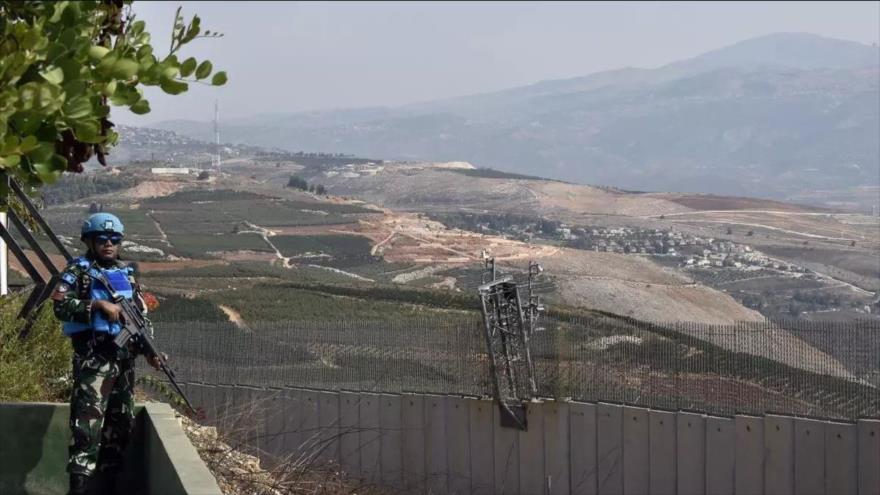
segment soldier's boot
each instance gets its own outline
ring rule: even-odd
[[[93,479],[92,476],[80,473],[71,473],[69,479],[69,490],[68,495],[89,495]]]
[[[102,472],[97,473],[96,482],[96,493],[102,495],[115,495],[118,493],[116,489],[117,475],[117,470],[107,470]]]

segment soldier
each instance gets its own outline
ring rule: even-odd
[[[125,229],[117,216],[106,213],[95,213],[85,221],[81,230],[81,239],[87,246],[86,254],[73,260],[62,273],[60,281],[52,296],[56,317],[63,321],[63,333],[71,338],[73,349],[73,386],[70,403],[70,426],[72,434],[67,469],[70,475],[70,495],[87,494],[94,487],[98,493],[114,493],[116,477],[121,467],[122,455],[130,436],[133,424],[133,397],[135,348],[117,348],[112,337],[120,332],[120,307],[112,302],[107,291],[93,277],[102,271],[116,292],[137,302],[140,309],[146,313],[146,308],[135,278],[135,268],[120,261],[119,252]],[[154,356],[147,361],[156,369],[160,363]]]

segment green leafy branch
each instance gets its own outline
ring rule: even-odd
[[[189,57],[182,61],[177,57],[182,47],[199,38],[219,38],[222,34],[201,29],[201,21],[196,15],[186,24],[179,8],[176,12],[169,55],[156,57],[145,21],[137,20],[131,10],[132,0],[69,1],[49,2],[1,0],[0,5],[0,175],[11,174],[31,188],[55,181],[64,171],[82,172],[84,163],[94,156],[106,166],[105,157],[119,139],[109,118],[111,106],[123,106],[138,115],[150,112],[150,104],[141,91],[144,86],[157,86],[170,95],[183,94],[192,82],[220,86],[228,81],[225,71],[215,72],[210,61]]]

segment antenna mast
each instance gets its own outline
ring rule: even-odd
[[[212,167],[219,171],[221,165],[220,146],[219,119],[219,102],[215,98],[214,125],[215,147],[215,154],[212,158]]]

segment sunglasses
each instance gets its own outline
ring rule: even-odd
[[[99,234],[94,237],[95,242],[99,245],[103,245],[109,240],[112,245],[119,245],[123,239],[123,235],[119,234],[109,234],[111,235],[103,234]]]

